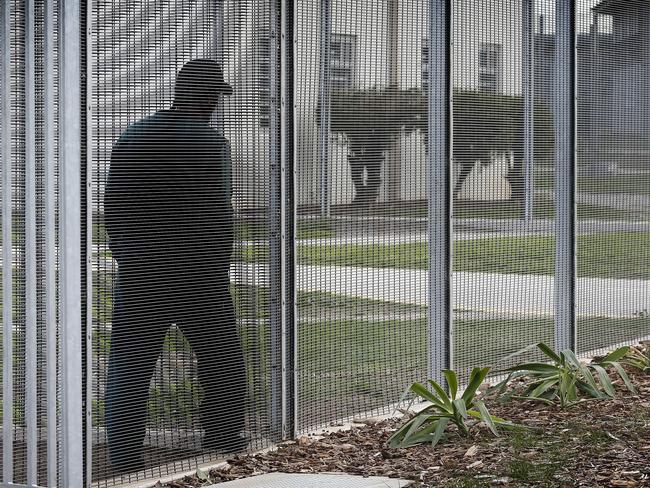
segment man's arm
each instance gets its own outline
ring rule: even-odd
[[[104,222],[110,241],[110,247],[114,255],[118,253],[125,247],[128,236],[128,228],[134,225],[134,219],[133,210],[136,205],[134,191],[136,175],[133,173],[138,169],[133,167],[134,153],[128,140],[123,134],[115,144],[112,150],[106,188],[104,196]]]

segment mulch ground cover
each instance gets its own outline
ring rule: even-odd
[[[462,437],[450,427],[445,438],[433,449],[427,445],[404,449],[387,448],[387,439],[405,419],[374,420],[349,430],[303,438],[282,444],[276,451],[261,454],[236,456],[223,468],[200,474],[202,479],[196,476],[158,486],[170,488],[192,488],[270,472],[305,473],[341,472],[366,476],[385,476],[414,480],[414,487],[435,486],[459,487],[522,486],[561,487],[627,487],[650,486],[650,375],[630,373],[639,395],[632,394],[616,381],[617,398],[609,400],[587,400],[565,409],[552,405],[516,400],[503,403],[494,398],[485,400],[491,413],[529,428],[502,432],[496,438],[485,428],[475,424],[468,437]]]

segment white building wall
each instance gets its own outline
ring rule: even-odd
[[[237,131],[225,131],[233,146],[236,204],[246,206],[264,206],[268,200],[268,129],[260,127],[256,106],[256,53],[253,43],[255,22],[261,19],[259,0],[228,2],[226,25],[234,25],[237,31],[230,34],[225,63],[226,78],[233,83],[235,90],[228,114],[238,117]],[[453,59],[454,87],[465,90],[475,90],[479,88],[478,63],[480,42],[500,43],[503,49],[502,94],[521,95],[521,0],[458,0],[455,4],[455,24],[453,30]],[[318,150],[318,123],[316,113],[319,95],[320,31],[320,0],[299,0],[297,4],[296,65],[297,197],[299,205],[319,205],[321,172]],[[355,86],[362,89],[382,88],[388,85],[388,0],[332,0],[332,33],[356,35]],[[399,1],[398,30],[398,79],[400,88],[422,87],[422,47],[427,38],[428,1],[424,0]],[[422,134],[414,133],[402,136],[397,145],[397,156],[400,162],[400,190],[402,200],[426,199],[426,157]],[[330,198],[333,205],[349,203],[354,194],[347,157],[347,145],[342,135],[332,134],[330,144]],[[471,174],[466,184],[494,188],[492,193],[469,188],[464,190],[464,194],[487,199],[507,198],[509,193],[500,182],[487,183],[479,174]],[[502,163],[483,173],[493,178],[502,178],[508,166]],[[386,195],[386,183],[382,177],[381,199]]]

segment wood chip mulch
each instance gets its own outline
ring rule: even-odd
[[[449,428],[445,439],[433,449],[429,445],[406,449],[391,449],[386,446],[387,439],[404,420],[398,419],[366,421],[371,425],[361,425],[350,430],[310,437],[306,436],[282,445],[275,451],[256,455],[238,456],[230,460],[226,467],[209,472],[209,480],[191,477],[161,486],[168,488],[192,488],[270,472],[305,473],[341,472],[366,476],[385,476],[414,480],[414,486],[485,487],[503,485],[511,486],[578,487],[627,487],[650,486],[650,375],[630,373],[639,395],[633,395],[617,381],[617,398],[610,400],[588,400],[563,410],[557,406],[514,400],[504,404],[495,399],[486,399],[491,413],[530,428],[504,432],[497,438],[479,425],[472,427],[469,437],[462,437]]]

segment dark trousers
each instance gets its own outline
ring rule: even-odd
[[[244,405],[246,390],[246,375],[241,345],[237,332],[232,300],[229,291],[228,269],[223,266],[187,265],[181,257],[172,271],[170,263],[149,263],[135,259],[120,261],[114,301],[106,399],[106,419],[107,437],[111,463],[116,469],[129,470],[143,468],[143,449],[149,388],[156,362],[162,351],[165,336],[171,324],[176,324],[188,341],[197,358],[198,378],[204,394],[200,409],[202,426],[205,432],[203,448],[238,450],[244,445],[240,434],[244,427]]]

